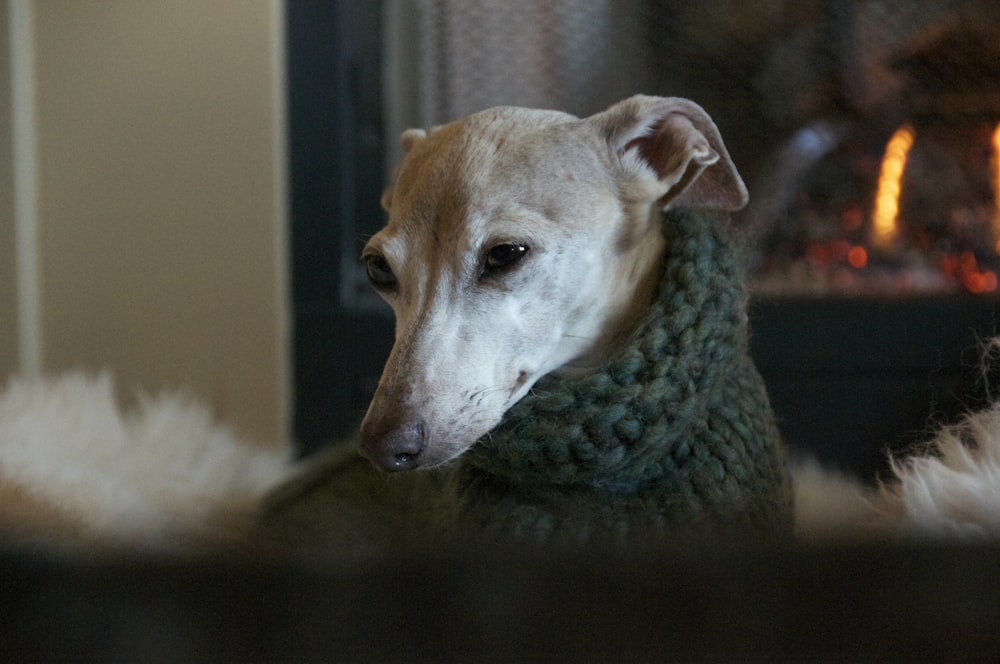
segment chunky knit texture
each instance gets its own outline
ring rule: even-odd
[[[503,538],[568,544],[671,541],[683,536],[738,531],[766,537],[789,531],[792,518],[791,494],[779,436],[764,386],[748,354],[744,291],[740,261],[734,250],[728,218],[701,211],[677,210],[663,215],[666,246],[663,275],[656,301],[633,335],[627,348],[596,373],[537,389],[509,410],[501,425],[460,458],[453,481],[459,523]]]

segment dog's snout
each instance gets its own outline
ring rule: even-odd
[[[362,425],[360,451],[362,455],[375,465],[388,472],[396,472],[416,469],[420,464],[420,456],[426,443],[426,428],[423,422],[416,420],[404,422],[398,425],[385,427]]]

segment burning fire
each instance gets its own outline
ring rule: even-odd
[[[923,135],[917,152],[912,152],[917,135],[913,125],[900,125],[886,144],[880,165],[870,217],[857,197],[839,201],[834,209],[805,197],[803,218],[813,225],[796,262],[791,264],[798,274],[816,275],[818,284],[842,288],[860,284],[881,288],[950,289],[956,286],[969,293],[1000,293],[1000,124],[983,126],[977,122],[974,126],[961,126],[950,133],[936,126]],[[901,214],[904,176],[912,176],[905,186],[937,186],[927,178],[927,159],[949,154],[957,150],[962,161],[956,165],[968,182],[940,193],[941,202],[924,209],[915,203]],[[920,173],[906,173],[918,165]],[[821,230],[814,227],[819,222],[826,224]],[[950,140],[960,146],[952,151]]]
[[[904,125],[895,131],[887,144],[879,174],[872,220],[870,241],[873,247],[883,250],[890,249],[899,234],[898,219],[902,180],[910,150],[915,140],[915,132],[912,126]],[[946,254],[938,258],[938,268],[959,282],[965,290],[975,293],[995,292],[998,287],[998,278],[996,273],[981,266],[974,252],[966,250],[955,256]],[[993,230],[996,241],[995,251],[1000,255],[1000,123],[991,134],[991,184],[994,196]]]
[[[897,220],[902,179],[908,155],[915,138],[915,133],[911,125],[905,125],[896,130],[887,145],[878,178],[874,211],[872,217],[872,234],[871,241],[873,246],[880,249],[888,249],[899,234]]]

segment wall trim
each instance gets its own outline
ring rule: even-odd
[[[17,277],[17,303],[19,370],[24,376],[38,376],[42,371],[43,337],[41,310],[37,164],[35,98],[34,13],[31,0],[9,0],[11,87],[11,108],[16,271]]]

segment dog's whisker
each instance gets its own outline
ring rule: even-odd
[[[506,391],[502,386],[491,386],[489,387],[483,388],[474,392],[469,395],[469,401],[474,402],[477,407],[481,405],[484,399],[491,394]]]
[[[591,341],[595,341],[597,338],[591,335],[580,335],[574,334],[564,333],[560,336],[563,338],[569,339]]]

